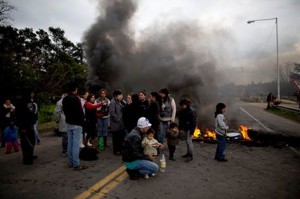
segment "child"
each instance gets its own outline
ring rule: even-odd
[[[157,149],[162,145],[154,138],[155,132],[154,130],[150,128],[147,132],[145,137],[144,138],[142,142],[142,146],[144,149],[144,154],[148,156],[157,156]]]
[[[215,120],[215,129],[217,141],[217,147],[215,156],[215,160],[224,162],[228,161],[225,157],[226,139],[226,133],[229,128],[226,123],[225,118],[223,114],[226,110],[226,105],[223,103],[219,103],[216,105]]]
[[[191,107],[191,102],[189,99],[183,98],[185,99],[180,100],[180,105],[181,109],[179,113],[179,129],[183,131],[184,132],[186,136],[186,139],[187,153],[181,157],[186,158],[185,162],[191,162],[189,161],[193,160],[193,149],[192,136],[196,127],[196,114],[192,108]]]
[[[6,154],[9,154],[11,151],[12,145],[13,147],[15,152],[18,152],[19,150],[19,144],[17,140],[17,130],[18,130],[16,126],[15,126],[13,122],[10,122],[9,126],[5,128],[4,133],[4,139],[6,143]]]
[[[171,124],[170,122],[169,128],[166,133],[167,141],[169,152],[169,160],[171,160],[175,161],[177,159],[174,159],[174,154],[176,149],[176,145],[179,143],[178,139],[179,133],[179,129],[177,124],[173,122]]]
[[[148,156],[157,156],[157,152],[158,148],[162,147],[162,144],[161,144],[154,138],[155,132],[154,130],[150,128],[147,132],[146,135],[142,141],[142,146],[144,149],[144,154]],[[150,175],[146,174],[144,176],[145,179],[148,179]],[[154,172],[151,176],[155,176]]]

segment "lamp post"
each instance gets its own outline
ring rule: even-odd
[[[276,16],[276,18],[260,19],[247,21],[248,24],[255,23],[253,22],[260,21],[275,20],[276,28],[276,40],[277,56],[277,100],[280,101],[280,77],[279,73],[280,75],[279,64],[279,58],[278,51],[279,53],[278,46],[278,19]]]

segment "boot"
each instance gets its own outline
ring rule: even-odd
[[[189,162],[193,160],[193,154],[188,154],[188,156],[186,160],[184,161]]]
[[[169,155],[169,160],[177,161],[176,160],[175,158],[174,160],[174,155],[175,154],[171,153]]]
[[[102,137],[104,138],[104,145],[105,147],[109,147],[109,145],[107,143],[107,136]]]
[[[190,155],[187,153],[186,154],[182,156],[182,158],[186,158]]]

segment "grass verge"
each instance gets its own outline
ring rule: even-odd
[[[298,113],[286,110],[283,110],[279,108],[275,107],[272,108],[267,110],[267,111],[282,117],[289,119],[298,123],[300,123],[300,114]]]

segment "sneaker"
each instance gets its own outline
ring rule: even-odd
[[[82,142],[80,145],[80,148],[84,148],[85,146]]]
[[[87,145],[88,146],[92,146],[92,145],[88,140]]]
[[[155,175],[157,174],[153,173],[149,175],[152,177],[157,176]]]
[[[144,179],[149,179],[149,175],[147,174],[145,174],[144,177]]]

